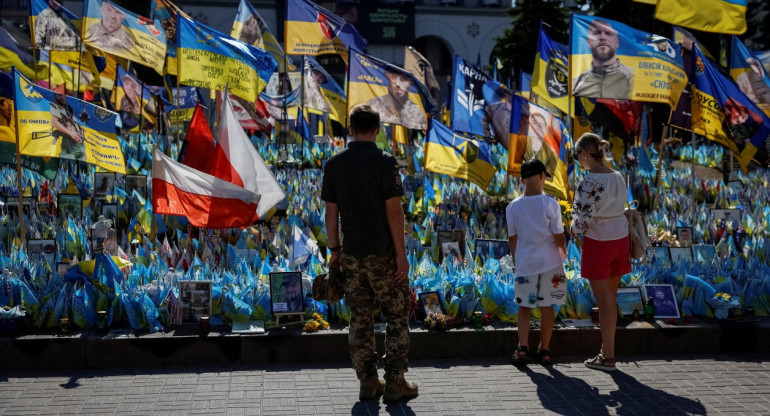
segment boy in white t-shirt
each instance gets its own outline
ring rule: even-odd
[[[521,164],[521,177],[525,187],[525,194],[511,202],[506,209],[510,251],[513,255],[516,268],[515,295],[519,306],[518,317],[518,346],[512,358],[513,364],[522,364],[527,362],[531,308],[540,307],[542,316],[540,330],[540,342],[536,358],[543,365],[551,365],[550,342],[553,330],[554,318],[554,305],[564,305],[566,298],[566,279],[563,267],[563,261],[566,256],[565,239],[560,208],[556,200],[543,194],[546,176],[550,177],[543,163],[535,158]]]

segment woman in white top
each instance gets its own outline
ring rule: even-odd
[[[581,275],[589,280],[599,309],[600,328],[602,340],[602,351],[595,357],[584,362],[587,367],[605,371],[615,371],[615,358],[614,343],[617,314],[616,296],[621,276],[630,272],[628,224],[624,214],[627,193],[624,178],[620,173],[608,167],[605,162],[606,155],[609,151],[609,143],[593,133],[586,133],[580,137],[575,146],[575,158],[588,172],[578,185],[573,202],[573,219],[570,231],[573,236],[583,235]]]

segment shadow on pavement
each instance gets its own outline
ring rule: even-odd
[[[645,385],[629,374],[619,371],[609,373],[618,389],[607,394],[600,393],[598,389],[579,378],[567,376],[553,367],[545,367],[549,374],[537,373],[525,365],[518,369],[529,376],[537,387],[537,395],[543,408],[558,414],[567,415],[581,415],[588,411],[593,415],[635,415],[644,413],[663,414],[676,416],[683,415],[707,415],[706,408],[698,401],[674,395]]]
[[[351,416],[379,414],[382,409],[382,403],[373,400],[371,401],[358,401],[351,410]],[[399,415],[412,416],[416,415],[415,413],[408,404],[408,400],[390,403],[385,403],[384,412],[390,415]]]

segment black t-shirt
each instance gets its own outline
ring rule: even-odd
[[[344,236],[343,245],[345,253],[359,255],[386,254],[393,252],[394,247],[387,220],[385,201],[393,197],[404,195],[396,158],[388,153],[377,148],[374,142],[355,142],[348,143],[348,147],[332,157],[327,162],[324,172],[321,199],[338,205],[341,218],[341,229]]]

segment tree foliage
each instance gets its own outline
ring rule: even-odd
[[[503,35],[495,39],[496,44],[491,55],[500,59],[503,65],[503,78],[512,77],[514,70],[531,73],[534,66],[540,22],[542,21],[551,26],[546,28],[550,37],[559,42],[566,43],[567,39],[568,17],[567,9],[563,8],[561,0],[517,0],[515,6],[506,12],[513,20],[513,26],[505,31]]]

